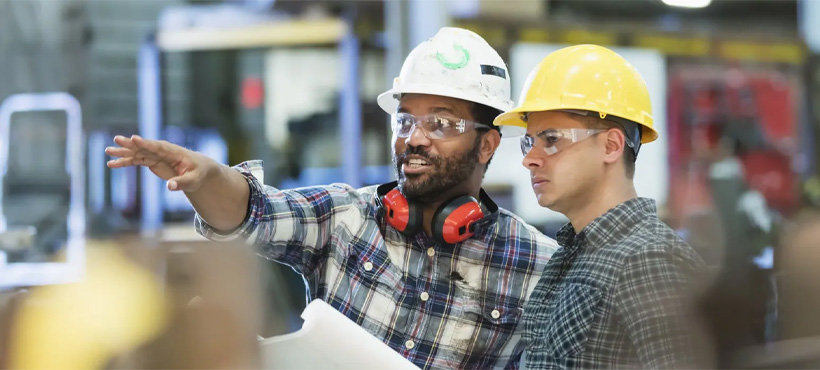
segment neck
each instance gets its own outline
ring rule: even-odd
[[[584,228],[597,218],[618,205],[637,197],[632,180],[624,179],[623,180],[612,182],[601,182],[607,186],[601,186],[592,193],[593,195],[584,199],[585,203],[573,210],[565,213],[573,227],[576,233],[580,233]]]
[[[442,204],[458,196],[465,195],[469,195],[478,200],[480,193],[480,182],[476,182],[466,183],[462,185],[445,192],[440,196],[425,202],[423,209],[423,229],[428,236],[432,236],[432,222],[435,213]]]

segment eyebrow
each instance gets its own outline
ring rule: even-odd
[[[561,129],[553,128],[546,128],[548,129],[541,130],[534,133],[533,134],[527,133],[524,134],[525,137],[533,137],[541,135],[551,131],[558,131]]]
[[[432,108],[431,108],[429,112],[430,113],[443,113],[441,112],[449,113],[455,116],[457,116],[456,115],[455,111],[451,108],[443,106],[436,106]],[[409,113],[409,110],[403,106],[399,106],[397,109],[397,113]]]
[[[455,116],[456,114],[455,112],[452,108],[440,106],[436,106],[438,107],[434,107],[429,111],[432,113],[439,113],[444,112],[449,113]]]

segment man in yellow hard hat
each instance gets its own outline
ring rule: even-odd
[[[692,298],[692,284],[704,267],[702,259],[666,225],[658,219],[655,201],[637,196],[633,181],[636,157],[642,145],[656,139],[648,89],[640,73],[617,53],[599,46],[580,45],[561,49],[545,57],[531,73],[522,91],[520,105],[496,118],[495,123],[505,131],[527,131],[521,139],[524,166],[530,170],[533,189],[540,205],[563,214],[571,221],[556,233],[560,247],[546,267],[525,310],[523,325],[526,344],[525,363],[527,368],[615,368],[626,367],[677,368],[703,365],[689,329],[695,324],[685,303]]]

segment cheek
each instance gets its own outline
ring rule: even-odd
[[[423,149],[427,154],[433,156],[446,158],[452,155],[457,152],[458,146],[454,143],[450,143],[445,140],[437,140],[435,141],[431,141],[431,144]]]
[[[564,188],[566,184],[570,184],[573,183],[573,178],[574,174],[570,167],[565,161],[556,161],[551,168],[551,175],[554,183],[560,188]]]
[[[449,158],[454,156],[454,154],[457,154],[457,148],[451,148],[445,145],[442,146],[434,145],[429,148],[429,153],[443,158]]]
[[[473,151],[476,145],[480,147],[480,143],[476,143],[475,138],[473,137],[465,137],[468,135],[463,135],[454,139],[434,143],[431,148],[437,151],[443,155],[450,155],[448,156],[461,155]]]
[[[561,190],[565,190],[568,188],[574,187],[582,176],[584,169],[579,167],[582,165],[570,156],[559,156],[562,158],[554,158],[555,160],[549,162],[547,166],[552,182]]]

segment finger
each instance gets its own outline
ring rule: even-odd
[[[137,135],[132,136],[132,140],[137,147],[138,148],[146,152],[154,155],[160,158],[166,159],[170,155],[166,147],[162,141],[156,140],[146,140]]]
[[[167,186],[169,190],[184,190],[182,191],[193,189],[196,185],[198,181],[199,177],[197,171],[190,171],[181,175],[172,178],[168,180]]]
[[[155,141],[150,140],[146,140],[142,138],[135,134],[132,138],[132,142],[136,145],[137,149],[136,157],[138,158],[138,162],[145,162],[138,164],[144,165],[148,164],[150,166],[158,163],[161,159],[158,153],[158,149]]]
[[[130,166],[134,165],[134,160],[133,156],[128,158],[121,158],[113,160],[108,161],[107,164],[108,167],[113,169],[116,168],[121,168]]]
[[[108,147],[105,149],[105,153],[110,156],[115,157],[133,157],[135,156],[135,152],[134,150],[122,147]]]
[[[174,167],[187,158],[186,153],[187,149],[181,147],[163,140],[146,140],[136,135],[133,142],[145,153],[146,157],[152,156],[158,160],[163,161]]]
[[[132,142],[139,148],[150,152],[155,153],[159,152],[161,148],[160,145],[160,141],[156,140],[147,140],[143,138],[138,135],[132,135]]]
[[[133,164],[137,165],[151,167],[159,165],[163,165],[172,168],[172,166],[161,158],[154,154],[143,150],[135,152]]]
[[[114,142],[122,147],[128,148],[133,150],[137,148],[136,147],[133,143],[131,139],[120,135],[118,135],[114,137]]]

